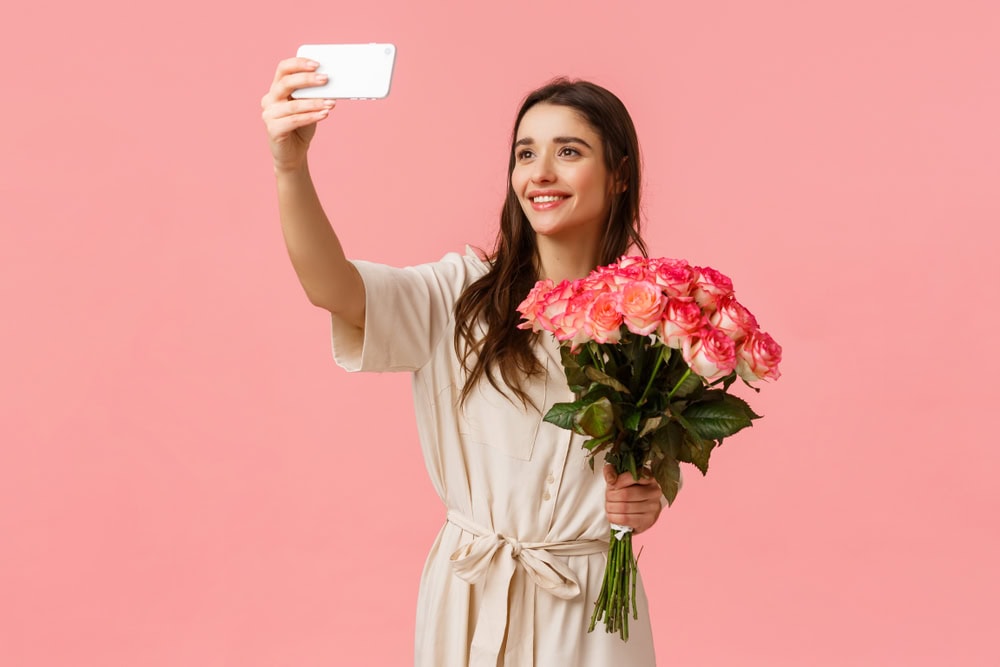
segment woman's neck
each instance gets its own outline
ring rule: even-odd
[[[550,279],[556,283],[566,280],[573,280],[585,277],[597,266],[599,259],[599,247],[596,240],[576,239],[569,241],[554,239],[550,237],[538,235],[536,241],[538,252],[537,258],[539,279]]]

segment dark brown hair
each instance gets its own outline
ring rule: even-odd
[[[522,118],[529,109],[540,103],[564,106],[575,110],[602,138],[605,167],[625,186],[624,191],[612,195],[609,220],[601,242],[599,265],[615,262],[633,246],[644,256],[648,253],[640,235],[641,162],[637,137],[631,117],[622,102],[608,90],[587,81],[558,78],[529,94],[522,103],[514,124],[507,177],[507,191],[494,250],[486,259],[491,265],[489,271],[466,289],[456,303],[454,347],[467,374],[460,400],[464,403],[475,384],[485,378],[503,394],[505,386],[525,405],[530,402],[522,384],[525,379],[544,370],[532,351],[534,333],[516,328],[521,318],[516,309],[538,279],[535,235],[509,180],[515,165],[514,145]],[[480,324],[486,334],[480,335]]]

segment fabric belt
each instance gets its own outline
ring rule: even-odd
[[[578,540],[554,542],[521,542],[513,537],[494,533],[477,525],[459,513],[449,509],[446,520],[474,536],[474,540],[451,553],[450,558],[455,574],[469,584],[482,584],[482,596],[470,654],[470,667],[496,667],[506,633],[503,665],[518,667],[533,666],[535,590],[539,588],[556,597],[568,600],[580,595],[580,585],[573,571],[555,556],[571,556],[590,555],[608,551],[608,542],[601,540]],[[512,578],[519,564],[528,578],[525,595],[508,596]]]

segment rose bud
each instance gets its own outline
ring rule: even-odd
[[[634,333],[640,335],[647,335],[653,332],[659,325],[667,301],[662,292],[660,287],[652,282],[640,281],[626,286],[621,293],[620,310],[627,328]]]
[[[619,296],[608,293],[602,293],[591,303],[584,325],[585,330],[591,339],[599,343],[619,343],[621,336],[621,326],[623,318],[619,310]]]
[[[554,286],[553,280],[548,279],[537,282],[535,286],[531,289],[526,297],[517,307],[517,311],[521,313],[525,321],[518,325],[518,329],[531,329],[536,332],[542,329],[537,320],[538,314],[543,306],[543,300],[545,296]]]
[[[751,312],[736,300],[734,296],[730,294],[719,301],[718,310],[710,316],[709,320],[712,326],[722,331],[736,342],[743,340],[747,335],[758,329],[758,325],[756,319]]]
[[[700,337],[685,339],[682,351],[683,358],[693,372],[710,382],[725,376],[732,372],[736,365],[736,352],[734,343],[724,332],[708,327],[702,330]]]
[[[665,260],[657,263],[653,275],[653,279],[670,297],[685,296],[689,294],[695,275],[695,273],[685,260]]]
[[[660,327],[659,336],[669,348],[681,349],[684,340],[698,334],[708,323],[701,309],[692,297],[673,297],[668,300]]]
[[[727,276],[709,267],[695,267],[696,276],[692,294],[697,302],[704,308],[715,310],[721,298],[733,293],[733,283]]]
[[[777,379],[781,376],[777,365],[781,362],[782,349],[768,333],[756,331],[749,334],[742,342],[737,350],[737,364],[736,369],[741,378],[749,382],[760,379]]]

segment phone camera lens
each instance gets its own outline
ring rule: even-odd
[[[387,55],[391,55],[392,53],[392,48],[390,47],[386,47],[384,51],[384,54]]]

